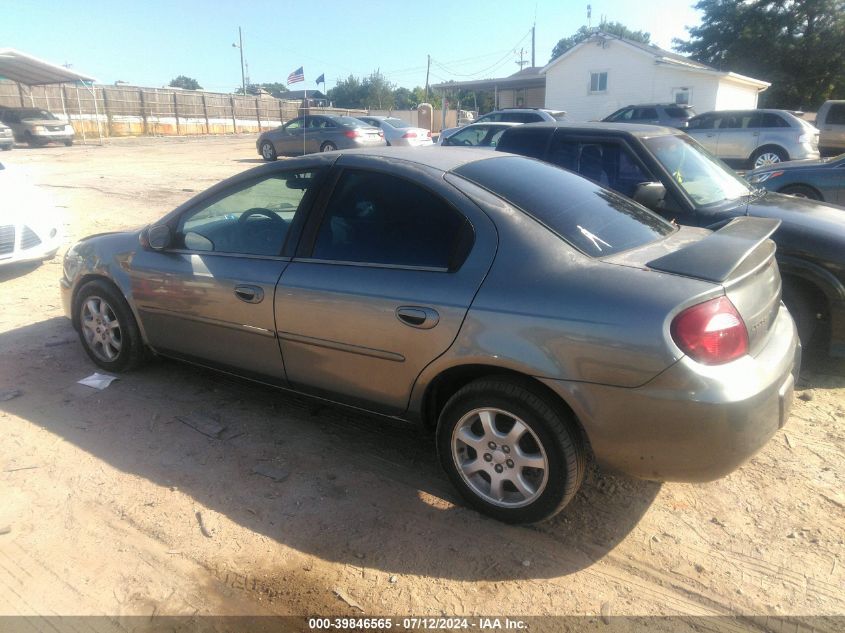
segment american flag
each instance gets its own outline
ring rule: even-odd
[[[303,67],[300,67],[291,73],[290,73],[287,79],[287,83],[288,85],[299,82],[304,82],[304,72]]]

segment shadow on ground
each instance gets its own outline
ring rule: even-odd
[[[241,525],[306,554],[326,560],[380,569],[388,573],[421,575],[466,580],[558,577],[583,569],[607,554],[633,529],[659,492],[659,484],[614,477],[591,468],[581,492],[567,509],[551,521],[532,527],[511,527],[489,519],[461,506],[437,462],[431,436],[405,424],[340,408],[171,361],[157,360],[117,381],[101,393],[74,383],[97,369],[84,354],[67,319],[55,318],[0,334],[0,351],[5,359],[0,371],[0,389],[20,389],[22,396],[0,403],[0,410],[28,420],[124,472],[132,473],[163,487],[174,486],[208,508]],[[217,416],[226,429],[221,439],[208,438],[176,419],[199,411]],[[255,466],[264,464],[291,473],[280,483],[253,473]]]

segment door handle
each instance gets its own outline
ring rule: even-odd
[[[249,285],[239,285],[234,288],[234,293],[237,298],[248,303],[260,303],[264,297],[264,291],[260,287]]]
[[[439,321],[439,315],[437,311],[431,308],[415,306],[401,306],[396,309],[396,316],[402,323],[415,328],[422,329],[430,329],[436,326]]]

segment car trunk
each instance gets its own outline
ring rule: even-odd
[[[734,220],[716,232],[710,233],[697,229],[682,229],[665,240],[609,258],[608,262],[623,265],[642,267],[720,284],[744,321],[749,336],[749,354],[755,355],[764,344],[777,316],[781,297],[781,278],[775,258],[775,243],[768,237],[781,225],[778,220],[745,217]]]

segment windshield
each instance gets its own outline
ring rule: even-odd
[[[689,137],[676,135],[666,135],[642,139],[647,148],[697,205],[701,206],[718,203],[727,200],[733,200],[751,193],[749,185]]]
[[[20,111],[19,115],[21,120],[59,120],[53,114],[45,110],[37,109],[27,109]]]
[[[411,127],[410,123],[397,118],[385,118],[384,122],[395,128],[406,128]]]

